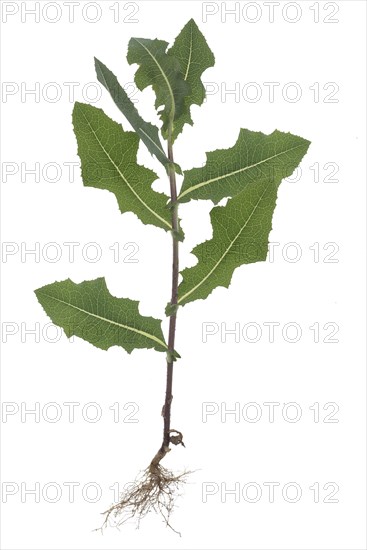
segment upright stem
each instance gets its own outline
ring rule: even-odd
[[[167,360],[167,368],[166,389],[165,402],[163,411],[164,421],[164,434],[162,447],[169,448],[170,436],[170,429],[172,394],[173,370],[173,356],[175,344],[175,335],[177,314],[176,313],[178,291],[179,257],[178,246],[179,242],[177,237],[178,233],[178,218],[177,195],[176,178],[174,166],[174,161],[172,148],[172,144],[169,139],[168,148],[168,157],[171,163],[169,170],[170,189],[172,210],[172,282],[171,305],[173,309],[169,324],[169,329],[168,346],[169,352]]]
[[[175,343],[176,320],[177,316],[176,311],[177,307],[178,287],[179,266],[178,233],[178,216],[177,197],[176,176],[174,166],[174,162],[171,138],[169,136],[168,141],[168,157],[170,161],[169,174],[171,200],[172,224],[172,281],[171,304],[172,310],[169,325],[166,384],[165,401],[162,411],[162,415],[164,420],[163,439],[161,447],[151,462],[151,468],[155,469],[159,463],[169,450],[169,446],[171,439],[171,405],[173,397],[172,394],[173,372],[173,363]]]

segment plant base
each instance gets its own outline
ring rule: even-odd
[[[150,512],[154,512],[161,515],[166,525],[181,536],[170,524],[170,518],[175,506],[176,499],[180,496],[182,487],[186,483],[186,479],[190,472],[184,472],[177,475],[162,466],[153,459],[149,467],[135,480],[134,484],[123,492],[120,497],[120,501],[112,506],[104,512],[105,519],[100,531],[109,525],[119,527],[130,520],[135,520],[138,528],[142,519]]]

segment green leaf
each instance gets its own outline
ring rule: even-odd
[[[168,350],[166,354],[168,363],[178,361],[176,360],[181,358],[181,357],[175,350],[173,351]]]
[[[139,141],[139,137],[133,132],[125,132],[120,125],[109,118],[102,110],[95,107],[77,102],[74,107],[73,114],[74,131],[78,142],[78,152],[82,166],[82,177],[84,185],[110,191],[115,194],[121,212],[134,212],[144,224],[151,224],[164,229],[168,231],[172,229],[169,210],[166,205],[168,197],[151,189],[151,185],[158,177],[153,171],[137,164],[136,160]]]
[[[156,96],[155,108],[162,106],[164,107],[159,113],[163,123],[162,130],[162,134],[165,139],[169,138],[170,127],[173,121],[179,118],[187,108],[184,101],[186,96],[191,92],[189,84],[184,80],[178,60],[172,56],[167,55],[166,50],[169,43],[156,39],[152,40],[139,38],[132,38],[129,42],[127,58],[129,64],[137,63],[139,67],[135,75],[135,83],[140,90],[144,90],[147,86],[152,86]]]
[[[262,180],[258,182],[250,182],[242,193],[229,200],[225,206],[219,206],[212,209],[210,215],[213,228],[213,238],[196,246],[192,252],[198,259],[198,263],[191,268],[187,268],[182,271],[183,280],[178,289],[178,304],[183,305],[198,299],[205,299],[216,287],[221,286],[228,288],[235,268],[241,265],[266,260],[268,248],[268,236],[271,229],[272,216],[275,206],[278,186],[275,182]]]
[[[185,124],[193,125],[190,112],[190,106],[194,104],[201,106],[205,98],[205,89],[200,77],[204,71],[210,67],[214,66],[215,60],[214,56],[207,44],[206,40],[193,19],[190,19],[178,35],[173,46],[167,51],[168,55],[172,55],[179,61],[184,78],[190,85],[192,91],[185,99],[185,104],[187,108],[179,118],[175,121],[173,135],[174,140],[181,132]]]
[[[153,318],[140,315],[138,307],[139,302],[125,298],[117,298],[111,295],[108,289],[104,277],[98,279],[77,284],[69,279],[47,285],[34,291],[38,300],[53,323],[63,328],[68,339],[74,334],[101,349],[106,350],[115,345],[123,347],[128,353],[137,348],[153,348],[164,353],[168,348],[165,342],[161,327],[161,321]]]
[[[178,310],[179,306],[176,304],[168,303],[165,309],[165,315],[169,317],[176,314]]]
[[[159,131],[157,127],[150,123],[144,121],[140,115],[134,104],[118,81],[115,75],[100,61],[95,57],[95,68],[98,81],[103,85],[110,94],[115,104],[128,121],[139,136],[142,141],[146,146],[151,154],[155,156],[166,168],[170,165],[170,161],[166,155],[159,137]],[[175,171],[181,174],[181,170],[179,166],[175,165]]]
[[[270,181],[279,184],[283,178],[290,176],[298,165],[307,151],[310,142],[300,137],[288,133],[284,133],[277,130],[270,135],[266,135],[260,132],[254,132],[241,128],[236,144],[231,148],[207,153],[207,163],[202,167],[189,170],[184,172],[184,180],[178,201],[183,203],[195,199],[211,199],[216,205],[223,197],[232,197],[239,193],[250,183],[255,181],[259,182]]]

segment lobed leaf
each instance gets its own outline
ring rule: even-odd
[[[75,283],[69,279],[63,281],[50,284],[36,290],[35,293],[39,302],[54,324],[63,328],[68,338],[75,335],[101,349],[106,350],[115,345],[122,347],[130,354],[135,348],[153,348],[164,353],[167,349],[161,327],[161,321],[153,318],[140,315],[138,307],[139,302],[125,298],[117,298],[111,295],[108,289],[104,278],[100,278],[90,281],[85,281],[79,284]]]
[[[227,202],[226,206],[219,206],[212,209],[210,215],[213,228],[213,235],[212,239],[197,245],[192,252],[198,259],[198,263],[194,267],[183,269],[182,274],[183,279],[178,290],[178,304],[183,305],[198,299],[205,299],[217,286],[229,287],[234,270],[241,265],[266,260],[268,248],[268,236],[271,230],[272,217],[276,202],[278,184],[272,181],[261,180],[260,182],[250,182],[242,192]]]
[[[186,108],[182,114],[178,117],[174,124],[173,135],[174,140],[181,133],[185,124],[193,125],[190,112],[191,105],[195,104],[201,106],[205,98],[205,89],[200,77],[204,71],[210,67],[214,66],[215,60],[214,56],[205,39],[194,20],[191,18],[178,35],[173,45],[168,51],[168,55],[173,56],[179,61],[184,80],[189,83],[192,92],[184,98]]]
[[[223,198],[236,196],[248,185],[253,182],[265,182],[272,181],[279,185],[282,179],[291,175],[306,153],[310,144],[309,141],[298,136],[276,130],[271,135],[266,135],[260,132],[254,132],[241,128],[236,144],[231,148],[207,153],[207,163],[202,167],[189,170],[184,172],[184,181],[178,199],[182,203],[195,199],[211,199],[215,205]]]
[[[73,111],[73,118],[74,130],[78,144],[78,153],[81,160],[83,185],[107,190],[115,194],[121,212],[134,212],[144,224],[151,224],[166,230],[172,230],[169,210],[166,205],[168,198],[165,194],[154,191],[150,186],[158,177],[153,171],[137,164],[136,160],[139,141],[139,137],[133,132],[125,132],[120,125],[112,120],[100,109],[89,105],[76,102]]]
[[[140,90],[144,90],[147,86],[152,86],[156,96],[155,108],[163,107],[159,114],[163,123],[162,130],[162,134],[165,139],[168,139],[172,123],[182,115],[187,109],[185,102],[185,97],[191,93],[189,84],[184,80],[178,60],[175,57],[167,55],[166,50],[169,43],[156,39],[152,40],[140,38],[132,38],[129,42],[127,58],[129,64],[137,63],[139,67],[135,75],[135,83]]]

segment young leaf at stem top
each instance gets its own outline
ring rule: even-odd
[[[174,141],[182,131],[185,124],[193,125],[190,112],[191,105],[195,104],[201,106],[205,98],[205,89],[201,79],[202,73],[207,69],[214,66],[215,60],[214,56],[201,32],[193,19],[190,19],[178,35],[173,45],[168,51],[168,55],[174,56],[180,63],[182,73],[185,81],[189,83],[191,88],[191,93],[184,98],[186,108],[182,114],[178,117],[174,123],[173,133],[172,137]]]
[[[95,57],[95,68],[98,81],[103,85],[110,94],[116,105],[129,122],[142,141],[147,147],[151,154],[155,156],[166,168],[171,164],[163,149],[159,136],[159,131],[157,127],[150,123],[144,121],[137,110],[135,106],[123,88],[119,83],[115,75],[100,61]],[[182,174],[181,169],[176,163],[174,166],[177,173]]]
[[[138,63],[139,67],[135,75],[135,83],[140,90],[144,90],[147,86],[152,86],[156,96],[155,108],[162,106],[164,107],[159,113],[163,123],[162,130],[162,134],[165,139],[171,140],[172,125],[188,108],[185,103],[185,97],[191,93],[191,89],[189,84],[184,79],[179,62],[175,57],[167,55],[166,50],[169,43],[156,39],[152,40],[139,38],[132,38],[129,42],[127,58],[129,64]]]

